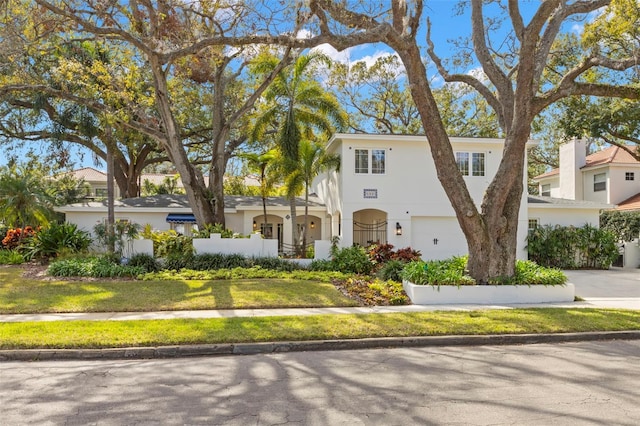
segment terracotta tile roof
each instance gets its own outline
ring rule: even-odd
[[[550,171],[549,171],[535,177],[533,178],[536,179],[540,179],[557,175],[559,174],[559,169],[554,169]]]
[[[604,164],[630,164],[639,163],[637,159],[632,156],[629,152],[617,146],[611,146],[611,147],[598,151],[586,157],[586,164],[581,169],[592,167]],[[549,177],[554,176],[559,174],[559,169],[554,169],[533,178],[536,180]],[[640,147],[634,146],[627,146],[632,150],[638,150],[640,153]]]
[[[89,182],[106,182],[107,178],[106,173],[100,171],[96,169],[89,167],[78,169],[69,172],[75,179],[79,180],[83,180]]]
[[[640,193],[637,194],[621,202],[616,206],[615,210],[622,210],[626,211],[631,210],[640,210]]]
[[[617,146],[613,146],[596,152],[586,157],[586,164],[581,168],[586,168],[604,164],[629,164],[638,163],[638,160],[625,150]],[[638,151],[638,146],[628,146],[629,149]]]

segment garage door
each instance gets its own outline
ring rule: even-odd
[[[411,234],[412,242],[411,247],[421,251],[423,260],[428,260],[445,259],[455,255],[465,255],[468,251],[466,241],[457,221],[455,218],[445,217],[414,217],[412,220],[412,229]]]

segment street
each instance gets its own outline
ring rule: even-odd
[[[301,424],[307,425],[368,424],[393,425],[465,424],[482,425],[521,424],[550,425],[603,424],[640,425],[640,341],[610,341],[537,345],[389,349],[153,360],[27,362],[0,362],[0,405],[3,425],[39,424],[66,425],[145,425],[204,424],[249,425]]]

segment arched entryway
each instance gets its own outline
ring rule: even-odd
[[[387,244],[387,213],[383,211],[375,209],[365,209],[353,212],[353,243],[365,247],[374,244]]]
[[[279,216],[267,214],[266,224],[264,220],[264,215],[258,215],[253,218],[253,230],[258,231],[267,239],[277,239],[279,243],[279,246],[281,246],[283,239],[283,219]]]

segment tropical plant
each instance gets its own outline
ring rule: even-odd
[[[615,235],[611,232],[588,225],[578,228],[546,225],[538,227],[529,232],[527,243],[529,259],[540,265],[563,269],[591,268],[596,269],[608,269],[619,254]]]
[[[640,211],[625,211],[609,210],[601,213],[600,218],[600,229],[606,230],[614,234],[616,240],[620,242],[633,240],[640,237]]]
[[[114,254],[116,258],[121,258],[126,248],[131,244],[133,240],[137,238],[140,230],[140,225],[132,222],[119,220],[114,223],[112,233],[109,232],[108,225],[103,222],[94,226],[94,232],[99,243],[105,247],[114,247]]]
[[[0,170],[0,215],[3,219],[4,225],[23,228],[28,224],[37,225],[46,225],[53,214],[51,197],[47,193],[42,177],[35,174],[23,167],[10,167]]]
[[[279,72],[273,83],[265,92],[265,106],[255,121],[252,133],[252,140],[262,140],[268,131],[276,130],[275,140],[282,159],[282,168],[291,209],[292,236],[296,245],[300,243],[297,226],[295,197],[303,190],[300,179],[288,178],[288,176],[298,171],[300,158],[300,145],[303,140],[311,141],[321,137],[327,139],[331,133],[346,126],[347,118],[335,97],[324,89],[313,77],[315,63],[322,62],[328,64],[328,58],[318,53],[298,56],[292,65]],[[265,73],[273,71],[277,65],[277,59],[272,57],[255,66],[256,71]]]
[[[88,232],[77,228],[77,224],[67,223],[59,224],[53,223],[36,232],[27,245],[26,257],[29,259],[38,258],[50,258],[57,257],[62,254],[71,254],[81,252],[87,249],[91,243],[91,238]]]

